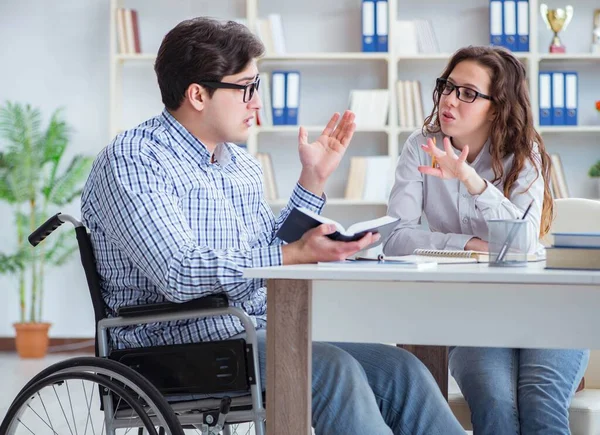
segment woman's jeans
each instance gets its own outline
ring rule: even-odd
[[[450,349],[449,364],[452,375],[456,380],[470,408],[474,435],[510,435],[515,434],[528,435],[539,434],[547,435],[570,434],[568,409],[573,396],[588,364],[589,350],[509,349],[497,348],[454,347]]]

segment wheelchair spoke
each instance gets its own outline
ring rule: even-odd
[[[126,431],[124,435],[127,435],[130,431],[132,428],[133,427],[129,427]],[[133,408],[130,416],[130,418],[133,418],[133,412],[134,414]]]
[[[37,395],[39,398],[41,402],[43,408],[48,419],[50,426],[49,426],[54,433],[56,433],[53,428],[51,420],[47,411],[47,409],[43,400],[38,391]]]
[[[8,425],[10,435],[96,435],[131,434],[139,427],[144,429],[144,433],[154,435],[166,433],[179,435],[183,433],[175,415],[164,399],[162,403],[157,400],[161,398],[157,393],[150,395],[139,384],[135,384],[120,373],[101,367],[96,371],[85,366],[89,359],[83,361],[82,365],[75,365],[71,373],[66,370],[53,374],[44,375],[27,387],[8,410],[5,420]],[[4,435],[6,426],[3,421],[0,432]],[[166,432],[156,429],[166,427]],[[110,366],[109,362],[101,364]]]
[[[88,421],[92,424],[90,425],[93,435],[95,435],[95,431],[93,427],[93,420],[91,412],[91,405],[93,397],[93,384],[91,387],[89,402],[87,396],[87,391],[84,384],[82,379],[82,384],[84,391],[85,399],[87,404],[88,412],[88,417],[86,420],[86,426],[84,435],[87,434]]]
[[[52,387],[56,398],[58,402],[61,409],[61,411],[64,417],[66,422],[69,429],[69,432],[73,435],[73,431],[72,430],[65,412],[61,401],[56,390],[56,386],[54,384]]]
[[[48,428],[50,428],[55,435],[59,435],[53,428],[50,424],[43,419],[29,404],[28,407]],[[39,392],[38,395],[39,397]]]
[[[36,434],[19,419],[16,420],[32,434],[34,435]]]
[[[71,414],[73,419],[73,423],[75,430],[76,435],[78,435],[77,427],[75,418],[73,406],[71,398],[70,389],[69,391],[68,381],[65,381],[65,385],[67,390],[67,394],[69,399],[69,402],[71,410]]]

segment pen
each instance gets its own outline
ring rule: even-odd
[[[436,157],[434,156],[432,156],[432,160],[431,167],[434,168],[435,168],[437,164]],[[436,138],[434,137],[432,138],[434,146],[436,146]]]

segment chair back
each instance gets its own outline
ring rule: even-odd
[[[98,322],[106,317],[106,305],[101,293],[100,280],[96,266],[96,262],[91,242],[90,236],[85,225],[75,228],[79,249],[82,264],[86,278],[91,299],[94,311],[96,328],[95,339],[95,350],[96,356],[99,356],[97,330],[97,326]]]
[[[563,232],[600,232],[600,201],[583,198],[563,198],[554,200],[554,207],[555,215],[549,233],[541,240],[545,245],[550,247],[553,243],[552,233]]]
[[[545,239],[548,239],[547,247],[553,244],[553,238],[551,233],[566,232],[600,232],[600,201],[596,200],[581,198],[563,198],[561,199],[556,199],[554,204],[555,210],[555,218],[552,224],[550,232]],[[600,388],[600,350],[592,350],[588,367],[585,373],[585,382],[586,388]]]

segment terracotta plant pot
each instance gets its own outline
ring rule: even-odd
[[[48,336],[48,331],[51,325],[50,323],[15,323],[13,325],[16,331],[16,348],[18,353],[21,358],[43,358],[47,352],[49,339]]]

